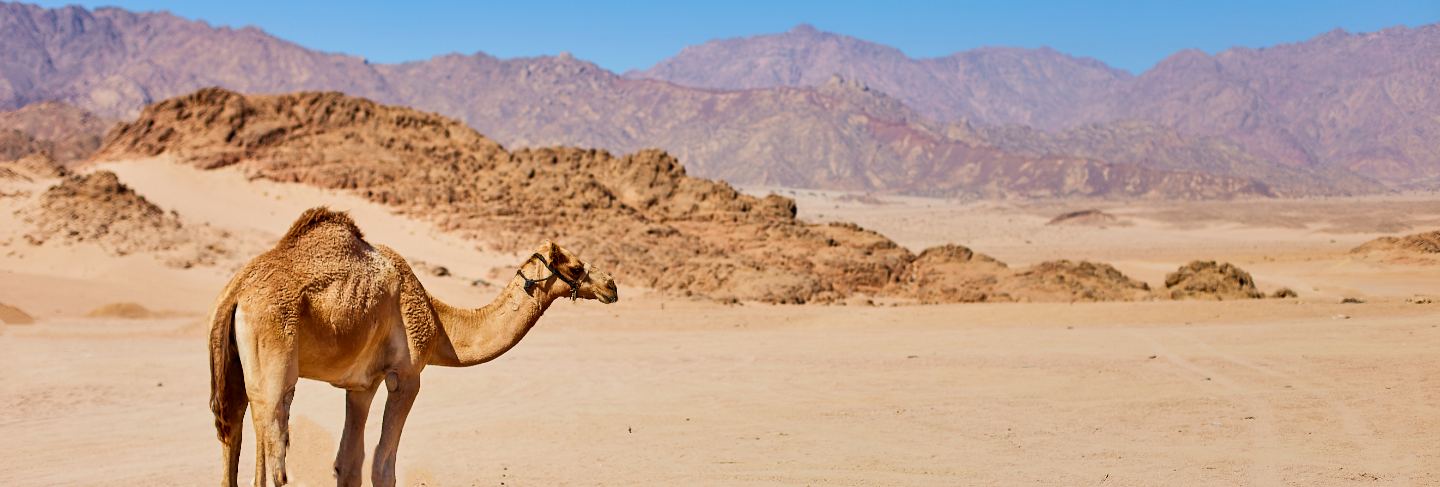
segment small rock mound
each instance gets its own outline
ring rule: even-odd
[[[909,293],[924,304],[1004,301],[1014,301],[1009,294],[1001,290],[1002,281],[1010,275],[1010,270],[1006,264],[986,255],[978,253],[964,246],[950,244],[926,249],[911,262],[908,281]]]
[[[1048,222],[1047,225],[1083,225],[1092,226],[1115,225],[1121,221],[1113,215],[1104,212],[1098,209],[1087,209],[1065,213],[1055,217]]]
[[[163,316],[137,303],[129,302],[119,302],[106,304],[91,310],[84,316],[92,318],[148,319]]]
[[[22,325],[34,323],[34,318],[22,310],[16,307],[0,303],[0,322],[9,325]]]
[[[1277,299],[1294,298],[1298,297],[1298,293],[1290,288],[1280,288],[1272,293],[1269,297]]]
[[[1147,284],[1130,278],[1109,265],[1084,261],[1076,262],[1065,260],[1043,262],[1019,271],[1012,270],[1005,263],[958,245],[944,245],[925,250],[912,263],[907,281],[909,293],[925,304],[946,303],[1031,301],[1037,302],[1122,301],[1145,299],[1151,295]]]
[[[1251,299],[1263,298],[1264,294],[1259,291],[1249,273],[1229,263],[1218,263],[1214,261],[1194,261],[1167,275],[1165,285],[1172,299],[1195,299],[1218,300]]]
[[[1037,264],[1017,274],[1014,278],[1012,295],[1022,296],[1031,301],[1126,301],[1144,299],[1150,295],[1149,284],[1132,279],[1108,264],[1082,261],[1057,260]]]
[[[139,252],[163,252],[167,264],[178,267],[216,264],[216,259],[229,253],[222,245],[228,234],[207,227],[187,228],[176,214],[166,212],[123,184],[113,172],[100,171],[90,174],[69,176],[40,195],[37,205],[24,212],[24,219],[35,228],[24,236],[31,244],[40,245],[52,241],[68,244],[95,243],[115,255],[127,255]]]
[[[1408,262],[1423,261],[1440,262],[1440,230],[1436,230],[1399,237],[1381,237],[1351,249],[1353,254],[1378,256],[1387,260]]]

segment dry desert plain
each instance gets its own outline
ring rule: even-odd
[[[851,220],[884,233],[913,250],[944,242],[961,243],[1016,266],[1057,258],[1107,261],[1131,276],[1159,287],[1166,273],[1195,258],[1229,261],[1253,273],[1261,289],[1294,288],[1299,299],[932,305],[851,300],[844,305],[733,305],[666,297],[622,284],[620,304],[558,303],[516,349],[492,363],[469,369],[430,368],[398,453],[402,483],[427,486],[652,485],[1440,485],[1440,304],[1416,304],[1416,296],[1440,298],[1440,266],[1359,258],[1348,250],[1375,237],[1440,228],[1440,195],[1310,200],[1218,202],[962,202],[750,187],[794,197],[806,220]],[[114,257],[88,246],[32,246],[14,234],[21,225],[8,210],[0,213],[0,299],[37,317],[33,325],[0,325],[0,485],[202,485],[217,481],[220,455],[209,412],[204,315],[230,267],[175,268],[143,253]],[[352,196],[301,186],[248,180],[235,170],[200,171],[158,159],[102,164],[156,204],[230,232],[241,247],[258,253],[304,208],[322,203],[351,211],[371,239],[452,271],[453,276],[422,275],[428,290],[453,303],[479,305],[494,296],[495,286],[471,284],[519,262],[521,256],[487,252]],[[292,415],[292,485],[327,485],[342,419],[343,393],[324,384],[301,380]],[[1055,214],[1096,206],[1117,218],[1104,225],[1045,225]],[[150,318],[86,317],[88,310],[119,301],[165,312]],[[247,451],[240,471],[247,482],[252,459]]]

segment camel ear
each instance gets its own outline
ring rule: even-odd
[[[549,261],[553,263],[557,260],[563,258],[563,256],[559,249],[559,246],[549,239],[543,241],[536,252],[543,256]]]

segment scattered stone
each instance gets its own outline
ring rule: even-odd
[[[1291,298],[1298,298],[1298,293],[1293,290],[1289,288],[1280,288],[1272,293],[1270,297],[1278,299]]]
[[[410,263],[412,269],[420,273],[428,274],[437,277],[447,277],[452,275],[448,268],[440,265],[436,265],[422,260],[411,260]]]
[[[1338,314],[1333,316],[1333,319],[1340,320],[1347,320],[1351,318],[1349,315],[1343,314]]]
[[[1345,304],[1362,304],[1366,302],[1363,298],[1349,297],[1343,297],[1340,301],[1340,303]]]
[[[1416,296],[1406,299],[1406,303],[1417,304],[1431,304],[1432,302],[1431,298],[1423,296]]]

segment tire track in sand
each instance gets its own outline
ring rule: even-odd
[[[1395,444],[1378,436],[1364,415],[1351,408],[1333,389],[1313,380],[1306,379],[1303,374],[1265,365],[1227,353],[1198,338],[1182,332],[1171,330],[1169,334],[1201,349],[1217,358],[1275,380],[1279,387],[1306,395],[1328,408],[1341,427],[1341,431],[1356,448],[1363,467],[1356,475],[1367,474],[1374,475],[1376,470],[1385,470],[1383,466],[1394,464],[1394,459],[1404,459],[1403,471],[1415,472],[1415,457],[1408,455],[1392,455],[1398,450]]]
[[[1255,451],[1248,455],[1251,465],[1246,474],[1249,479],[1248,485],[1282,485],[1279,469],[1284,455],[1276,449],[1278,435],[1273,420],[1275,416],[1273,407],[1267,402],[1258,398],[1253,388],[1230,378],[1216,370],[1198,364],[1163,344],[1158,338],[1136,330],[1132,335],[1153,347],[1154,353],[1176,367],[1218,385],[1226,391],[1229,399],[1241,404],[1253,413],[1254,420],[1248,422],[1251,426],[1244,429],[1251,435],[1251,445]]]

